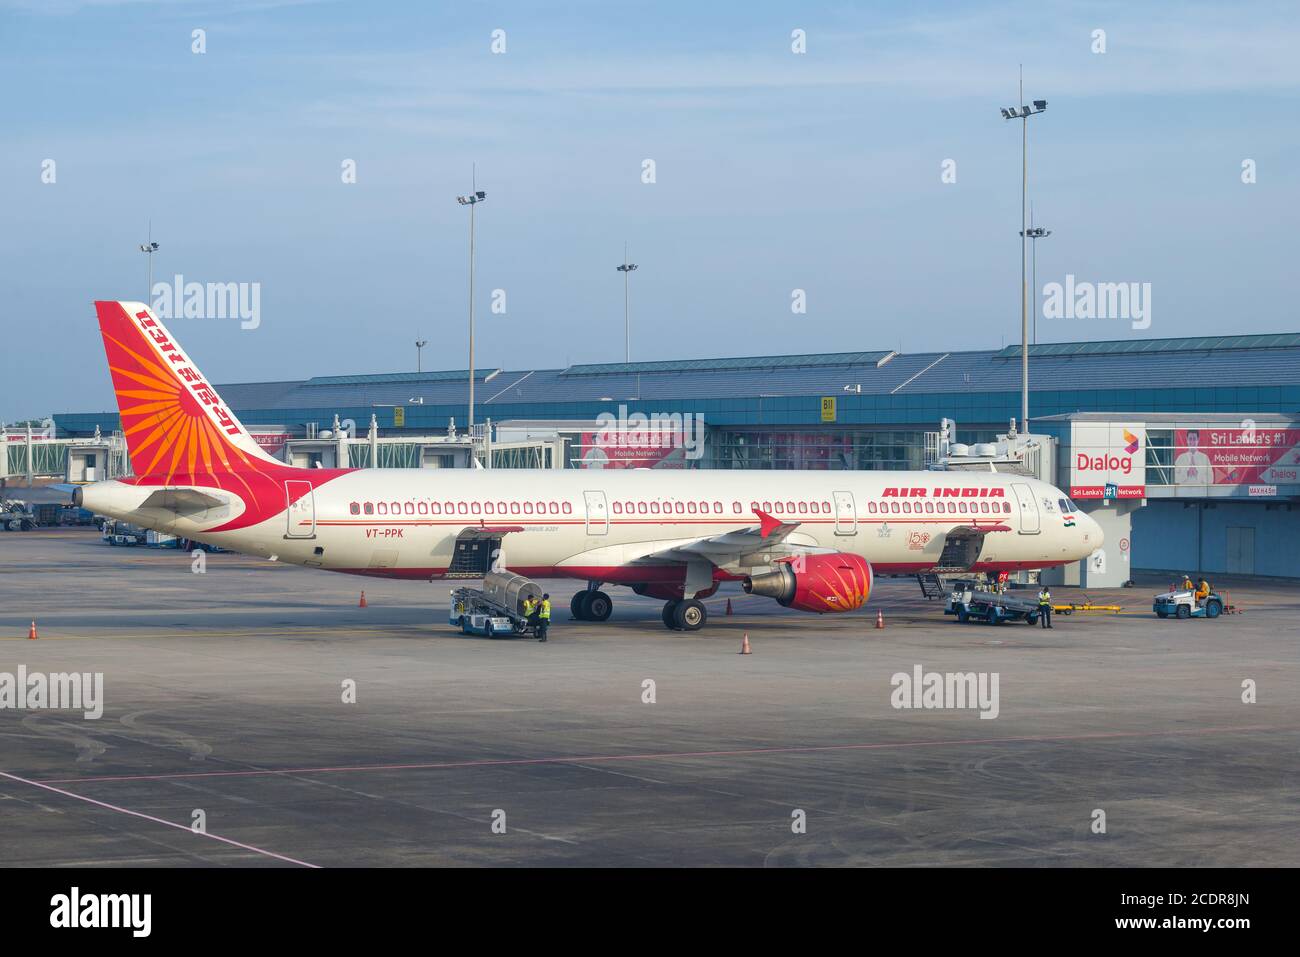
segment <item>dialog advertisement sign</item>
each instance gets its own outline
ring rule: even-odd
[[[1077,499],[1132,499],[1145,497],[1145,471],[1146,437],[1145,425],[1140,423],[1091,423],[1075,422],[1071,428],[1070,471],[1070,497]]]
[[[1257,496],[1276,495],[1271,486],[1298,484],[1300,473],[1300,429],[1223,428],[1175,429],[1174,483],[1181,486],[1251,486],[1249,494]]]

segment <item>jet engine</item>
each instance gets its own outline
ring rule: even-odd
[[[872,568],[866,560],[856,555],[840,552],[831,554],[806,555],[778,562],[771,571],[745,578],[742,586],[746,593],[774,598],[782,606],[818,613],[840,613],[858,609],[867,601],[873,581]]]

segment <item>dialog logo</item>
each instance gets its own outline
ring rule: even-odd
[[[1138,451],[1139,445],[1139,441],[1138,437],[1126,429],[1123,429],[1123,437],[1126,443],[1125,452],[1130,455],[1134,454]]]

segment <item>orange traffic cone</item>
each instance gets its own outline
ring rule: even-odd
[[[360,596],[359,607],[363,608],[367,607],[367,603],[364,590],[362,590]]]
[[[727,616],[731,616],[733,613],[732,606],[732,602],[730,598],[727,599],[725,614]]]
[[[878,614],[877,619],[875,626],[876,629],[885,629],[885,623],[883,617],[883,610],[878,610]]]
[[[739,654],[744,655],[748,655],[752,653],[747,632],[743,635],[742,647]]]
[[[34,640],[38,638],[36,622],[33,620],[31,623],[28,638],[30,640]]]

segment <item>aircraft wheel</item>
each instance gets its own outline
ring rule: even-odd
[[[703,603],[693,599],[688,599],[678,603],[673,615],[675,626],[681,630],[690,631],[696,631],[703,627],[707,619],[707,610]]]
[[[607,594],[600,591],[584,592],[585,597],[581,607],[582,619],[592,621],[602,622],[608,619],[612,613],[612,601]]]
[[[666,628],[674,629],[677,627],[675,619],[676,608],[680,602],[677,600],[671,600],[666,602],[663,608],[661,617]]]

